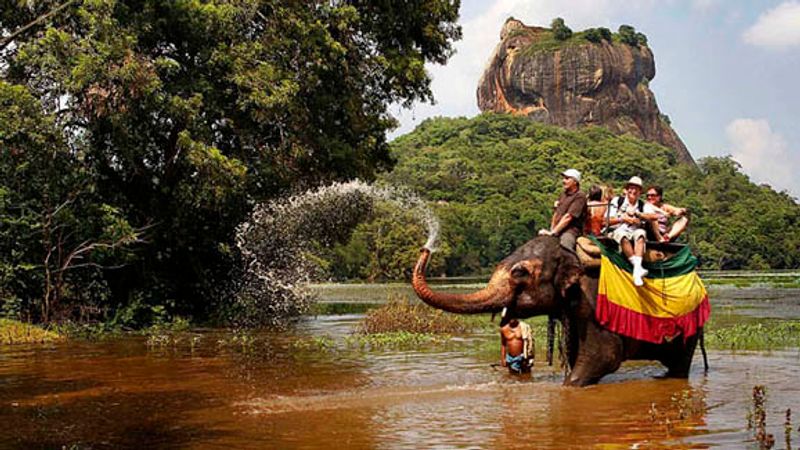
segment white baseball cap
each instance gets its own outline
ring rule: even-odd
[[[581,180],[581,174],[578,170],[574,169],[570,168],[572,169],[568,169],[561,173],[562,176],[573,178],[576,182],[580,182]]]
[[[634,185],[638,186],[638,187],[642,188],[643,184],[641,178],[637,176],[632,176],[628,181],[625,186]]]

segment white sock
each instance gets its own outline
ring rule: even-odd
[[[647,275],[648,271],[642,267],[642,257],[638,256],[630,256],[629,260],[633,266],[633,277],[634,285],[638,286],[642,286],[644,284],[642,278],[643,276]]]

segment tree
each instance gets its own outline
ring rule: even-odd
[[[105,204],[97,195],[91,170],[81,159],[82,155],[71,152],[51,117],[43,116],[39,103],[25,87],[0,81],[0,209],[0,254],[5,255],[1,262],[3,302],[16,304],[1,309],[15,310],[15,314],[47,322],[54,317],[70,316],[72,307],[89,306],[87,294],[79,285],[95,277],[100,270],[125,264],[124,255],[128,248],[138,242],[140,230],[133,229],[115,207]],[[106,289],[101,280],[100,290]]]
[[[562,18],[559,17],[554,19],[551,23],[551,29],[553,33],[556,40],[563,41],[569,39],[572,35],[572,30],[567,26]]]
[[[590,28],[584,31],[583,35],[585,39],[589,40],[590,42],[599,43],[603,41],[611,42],[613,36],[611,32],[608,28],[600,27],[598,28]]]
[[[603,39],[603,38],[598,28],[592,28],[585,30],[583,37],[589,41],[595,43],[600,43]]]
[[[620,41],[626,44],[633,46],[639,46],[639,41],[637,37],[635,28],[629,25],[621,25],[618,29],[618,33],[620,38]]]
[[[144,233],[135,239],[148,241],[108,264],[119,269],[99,269],[98,275],[109,288],[110,303],[123,305],[135,296],[154,303],[172,301],[179,313],[205,314],[210,293],[216,291],[237,261],[232,246],[236,227],[256,202],[329,181],[355,178],[373,179],[377,171],[392,167],[385,135],[396,124],[386,108],[392,103],[406,104],[433,99],[425,62],[444,63],[453,52],[452,42],[460,37],[457,0],[424,0],[412,3],[382,4],[358,0],[293,2],[266,0],[179,2],[119,0],[28,2],[22,7],[3,7],[0,13],[4,30],[2,77],[10,85],[23,87],[38,103],[44,120],[58,139],[49,148],[64,156],[65,173],[78,172],[84,181],[77,185],[93,195],[76,195],[96,214],[74,214],[75,225],[101,231],[108,213]],[[33,136],[35,124],[25,123],[17,132],[22,136]],[[53,209],[69,198],[52,198]]]

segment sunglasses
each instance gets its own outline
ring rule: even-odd
[[[652,193],[648,193],[647,192],[646,197],[650,198],[651,197],[657,197],[660,195]]]

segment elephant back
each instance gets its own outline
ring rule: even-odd
[[[602,250],[592,239],[582,236],[577,239],[576,252],[585,269],[600,269]],[[668,260],[677,254],[685,246],[684,244],[653,242],[647,242],[645,254],[643,258],[645,263],[654,263]],[[608,249],[614,249],[618,250],[618,245],[614,240],[606,237],[595,237],[595,240],[599,242]]]

